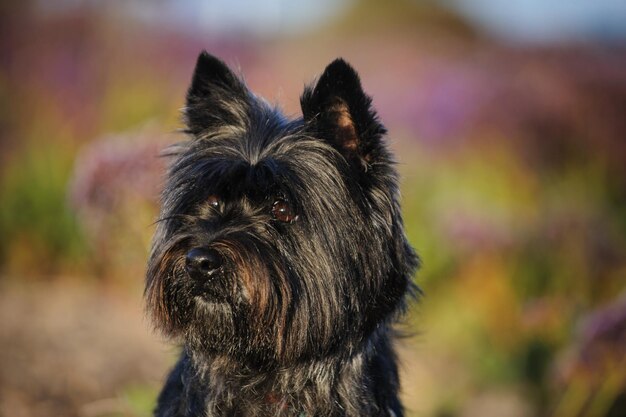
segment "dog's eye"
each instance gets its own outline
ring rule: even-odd
[[[291,223],[295,221],[298,217],[294,212],[290,205],[287,201],[282,199],[278,199],[273,203],[272,210],[272,214],[275,219],[279,221],[287,223]]]
[[[221,205],[221,202],[218,196],[214,195],[210,195],[207,199],[206,201],[208,205],[215,209],[219,209]]]

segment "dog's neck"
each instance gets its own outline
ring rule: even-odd
[[[237,410],[247,416],[263,415],[290,416],[309,416],[315,410],[316,415],[327,415],[323,411],[332,409],[335,400],[334,393],[341,392],[341,386],[349,381],[358,387],[361,383],[360,379],[364,374],[363,370],[364,354],[356,355],[348,361],[332,357],[304,362],[286,367],[256,368],[247,364],[243,365],[237,361],[224,356],[210,356],[191,353],[190,363],[195,371],[201,374],[210,394],[208,406]]]
[[[389,349],[387,341],[379,339],[377,349],[370,346],[349,358],[334,357],[305,361],[295,365],[273,367],[269,370],[243,365],[237,361],[222,355],[214,355],[186,350],[183,355],[184,369],[182,373],[183,385],[186,375],[200,376],[203,383],[198,386],[196,378],[188,377],[196,382],[196,386],[183,388],[187,395],[197,399],[202,397],[209,415],[222,415],[215,411],[223,412],[229,409],[228,415],[240,416],[278,416],[301,417],[319,415],[335,416],[338,404],[343,411],[341,415],[350,416],[373,415],[372,410],[379,407],[375,403],[363,403],[363,398],[372,398],[371,372],[377,366],[378,356],[377,351]],[[361,395],[355,395],[355,389],[363,391]],[[389,381],[391,385],[398,381]]]

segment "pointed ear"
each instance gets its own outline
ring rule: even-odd
[[[185,119],[189,132],[195,135],[212,128],[227,125],[233,125],[241,123],[250,97],[249,91],[242,81],[220,60],[204,51],[198,57],[191,83],[186,98],[186,107],[184,111]]]
[[[337,59],[328,65],[313,88],[307,87],[301,97],[301,105],[305,122],[313,126],[320,135],[337,149],[349,160],[359,160],[362,164],[371,162],[380,148],[382,136],[386,131],[371,106],[371,99],[362,89],[358,74],[348,63],[341,59]]]

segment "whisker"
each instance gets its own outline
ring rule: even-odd
[[[168,216],[159,218],[152,223],[151,222],[151,226],[153,226],[160,223],[171,220],[185,220],[189,221],[193,220],[193,216],[188,215],[184,214],[175,214]]]

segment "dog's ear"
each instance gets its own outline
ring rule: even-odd
[[[350,161],[359,161],[360,165],[367,166],[380,150],[382,136],[386,131],[371,106],[371,98],[364,93],[358,74],[349,64],[342,59],[337,59],[328,65],[314,87],[307,87],[301,97],[301,106],[305,122],[313,126],[320,135],[337,149]]]
[[[203,50],[198,57],[191,83],[186,96],[185,120],[190,133],[197,135],[206,130],[225,125],[235,125],[240,123],[247,107],[250,94],[244,83],[229,69],[225,63]]]

